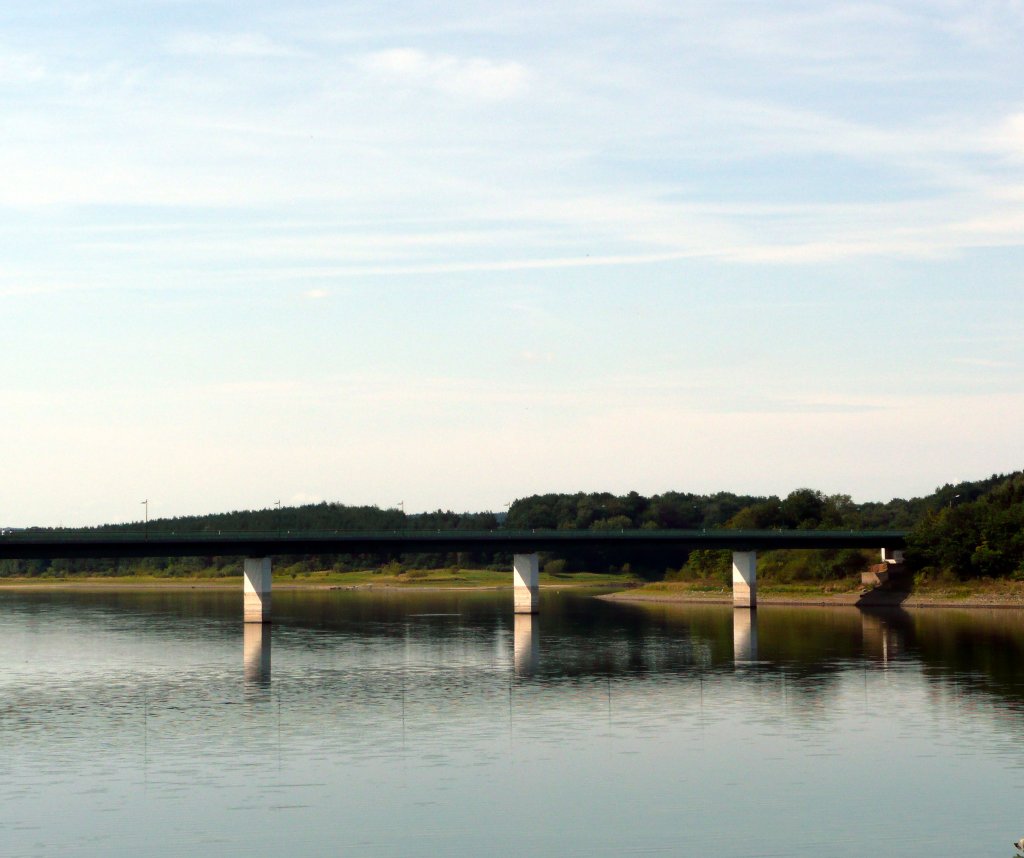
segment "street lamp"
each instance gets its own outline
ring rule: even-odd
[[[146,499],[140,503],[145,506],[145,518],[144,535],[144,539],[148,540],[148,505],[149,501]]]

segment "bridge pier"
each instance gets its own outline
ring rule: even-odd
[[[756,572],[756,551],[734,551],[732,555],[733,573],[732,577],[733,599],[734,608],[756,608],[757,597]]]
[[[884,547],[881,550],[881,562],[892,565],[904,563],[905,558],[903,550]]]
[[[539,610],[539,560],[537,552],[532,554],[515,554],[513,566],[514,586],[514,613],[521,614],[536,614]]]
[[[244,623],[271,623],[271,595],[272,584],[271,557],[255,558],[249,557],[244,560],[243,572],[244,578],[243,588],[244,596]]]

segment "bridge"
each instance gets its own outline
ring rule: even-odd
[[[898,560],[906,544],[904,531],[736,530],[651,530],[585,531],[539,530],[445,531],[225,533],[113,533],[109,531],[15,531],[0,536],[0,559],[115,558],[205,556],[243,556],[244,622],[266,623],[271,621],[272,557],[286,555],[442,553],[466,551],[487,551],[513,554],[513,601],[515,613],[537,614],[539,602],[539,552],[592,548],[626,554],[632,549],[656,547],[685,550],[706,549],[732,551],[733,604],[738,608],[756,608],[756,552],[779,549],[880,548],[883,560]]]

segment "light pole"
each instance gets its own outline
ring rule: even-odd
[[[144,539],[148,541],[148,505],[149,501],[146,499],[140,503],[145,506],[145,516],[144,535]]]
[[[281,500],[274,502],[277,509],[277,524],[278,536],[282,535],[281,534],[281,508],[282,510]]]

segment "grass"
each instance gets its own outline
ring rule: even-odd
[[[362,587],[453,588],[512,588],[512,570],[470,569],[454,568],[401,570],[386,567],[382,570],[359,570],[343,572],[331,570],[309,572],[292,570],[285,566],[274,571],[274,583],[276,587],[292,588]],[[0,587],[27,587],[60,588],[81,586],[111,588],[125,587],[166,588],[183,587],[207,588],[240,587],[242,574],[230,576],[212,574],[207,570],[190,576],[146,574],[115,576],[96,576],[80,575],[0,578]],[[568,587],[631,587],[637,580],[630,574],[595,573],[580,572],[552,575],[541,572],[540,585],[547,588]]]
[[[917,581],[906,598],[906,605],[939,605],[962,604],[966,606],[1024,606],[1024,582],[1007,579],[974,579],[967,581],[948,579],[936,581]],[[784,601],[788,600],[813,602],[835,598],[837,603],[847,604],[850,600],[845,597],[856,597],[864,590],[858,576],[829,581],[805,581],[786,583],[758,580],[758,595],[760,599]],[[661,600],[686,602],[707,599],[731,600],[731,588],[723,584],[720,579],[677,582],[652,582],[631,590],[627,598],[636,595]]]
[[[851,577],[826,582],[801,582],[783,583],[760,579],[757,583],[759,595],[794,596],[814,596],[855,593],[861,589],[860,579]],[[700,595],[731,595],[731,588],[718,580],[707,579],[690,581],[664,581],[652,582],[636,588],[634,592],[641,593],[675,594],[682,596],[689,594]]]
[[[1001,601],[1024,601],[1024,580],[980,578],[967,581],[950,580],[928,581],[918,581],[913,588],[913,596],[954,601],[963,601],[985,599]]]

